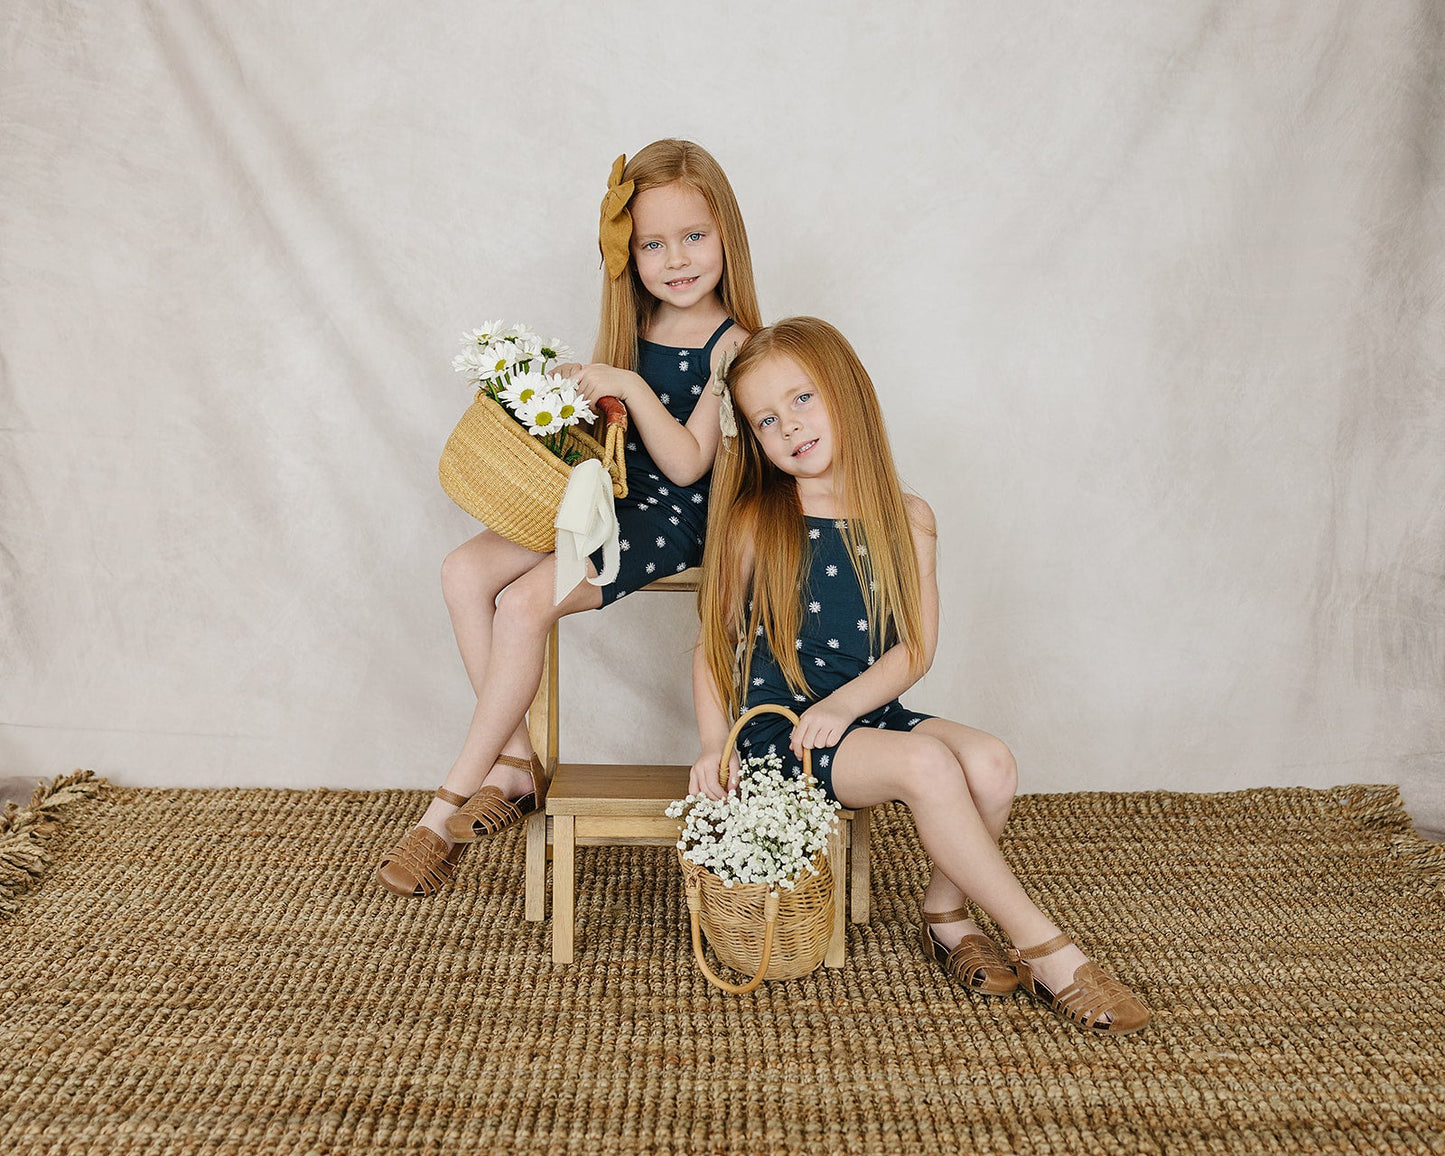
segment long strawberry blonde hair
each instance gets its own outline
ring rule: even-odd
[[[632,198],[648,190],[680,181],[701,192],[718,227],[724,255],[724,273],[718,287],[718,296],[729,317],[747,331],[761,328],[746,230],[731,185],[719,164],[705,149],[687,140],[663,139],[646,146],[626,163],[621,180],[635,182]],[[599,332],[593,360],[629,370],[636,370],[638,337],[645,329],[658,302],[643,286],[630,251],[626,268],[615,280],[604,274]]]
[[[723,444],[713,470],[699,605],[705,659],[730,718],[739,714],[759,628],[793,691],[811,696],[794,642],[800,635],[808,569],[808,536],[795,480],[770,462],[748,423],[739,418],[737,436]],[[808,376],[825,405],[832,425],[835,492],[847,522],[842,532],[868,609],[870,642],[893,638],[905,645],[914,671],[921,676],[926,666],[919,570],[907,511],[874,386],[851,345],[835,327],[815,317],[793,317],[756,331],[744,344],[726,374],[733,392],[763,360],[780,356],[793,360]]]

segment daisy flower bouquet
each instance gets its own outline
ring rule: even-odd
[[[569,466],[582,458],[581,450],[569,445],[565,431],[583,421],[594,421],[597,416],[577,389],[576,382],[552,372],[555,366],[572,358],[572,351],[557,339],[546,342],[521,322],[509,326],[499,319],[462,336],[463,351],[452,360],[453,370],[466,375],[467,381],[507,408],[522,426]]]
[[[832,937],[834,916],[834,879],[828,856],[840,809],[812,779],[810,752],[804,751],[802,776],[787,775],[776,753],[742,760],[737,789],[718,801],[699,792],[669,805],[665,814],[682,822],[677,852],[684,877],[694,957],[711,984],[736,995],[751,992],[764,981],[804,976],[822,963]],[[757,714],[778,713],[797,723],[797,715],[782,705],[762,704],[742,714],[729,734],[719,769],[719,781],[725,783],[730,756],[742,727]],[[736,985],[719,977],[709,964],[702,946],[703,931],[719,961],[753,978]]]
[[[443,489],[459,506],[505,538],[544,554],[557,549],[556,519],[574,474],[593,458],[599,463],[615,497],[627,496],[624,450],[628,415],[617,398],[601,397],[592,406],[578,391],[576,382],[553,371],[573,355],[560,341],[545,342],[525,325],[496,321],[462,336],[463,350],[453,360],[453,368],[475,387],[475,397],[447,440],[437,469]]]

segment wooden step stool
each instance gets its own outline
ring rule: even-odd
[[[557,964],[574,961],[576,847],[581,846],[646,845],[674,848],[679,834],[678,821],[663,814],[668,804],[687,795],[691,767],[672,765],[596,764],[559,764],[557,759],[559,732],[558,678],[559,633],[555,625],[548,640],[542,679],[527,719],[534,748],[543,758],[552,779],[545,808],[526,817],[526,864],[525,917],[538,922],[546,916],[546,862],[549,843],[553,860],[553,905],[552,958]],[[839,823],[829,842],[828,854],[836,885],[834,930],[824,965],[842,967],[845,947],[845,908],[851,891],[851,916],[854,923],[869,922],[870,841],[869,810],[839,810]],[[643,591],[696,591],[696,569],[650,583]]]

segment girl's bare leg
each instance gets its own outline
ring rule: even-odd
[[[1012,754],[1002,741],[985,732],[940,718],[932,718],[918,725],[913,733],[926,734],[940,741],[951,750],[962,768],[969,793],[982,822],[996,845],[1002,833],[1017,789],[1017,766]],[[935,864],[921,903],[925,911],[939,913],[964,908],[969,897]],[[931,925],[932,933],[945,948],[952,948],[966,935],[983,934],[972,917],[948,923]]]
[[[524,717],[540,682],[546,640],[553,624],[564,615],[601,606],[601,590],[584,581],[557,606],[552,605],[555,562],[552,555],[541,555],[486,532],[449,554],[443,568],[443,587],[461,655],[478,700],[463,745],[443,785],[458,794],[470,797],[485,783],[498,787],[510,799],[532,790],[529,772],[496,763],[502,752],[524,759],[532,754]],[[456,807],[434,798],[420,822],[451,844],[443,826]]]
[[[899,798],[910,807],[925,850],[941,872],[992,917],[1018,947],[1033,947],[1055,937],[1060,930],[1031,900],[1005,862],[972,797],[962,766],[950,746],[933,735],[860,729],[850,733],[839,746],[833,765],[833,787],[844,807],[863,807]],[[1035,961],[1033,970],[1047,986],[1056,992],[1071,983],[1075,971],[1088,958],[1073,945]]]

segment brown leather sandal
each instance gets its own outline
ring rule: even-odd
[[[453,875],[465,845],[459,844],[449,847],[445,841],[428,828],[418,825],[383,857],[376,874],[379,883],[396,894],[409,897],[428,897],[441,888]],[[465,797],[440,787],[434,796],[459,807],[467,801]]]
[[[447,835],[459,844],[469,843],[483,837],[494,835],[519,822],[528,814],[544,805],[548,784],[545,769],[534,753],[530,761],[506,755],[499,756],[498,763],[532,772],[533,791],[514,800],[509,800],[495,786],[484,786],[446,820]]]
[[[924,954],[941,965],[949,975],[971,989],[985,995],[1008,995],[1018,988],[1018,978],[1003,949],[988,936],[977,934],[965,936],[953,949],[946,949],[933,934],[930,925],[954,922],[970,918],[971,914],[965,907],[941,913],[922,912],[921,940]]]
[[[1090,1032],[1122,1034],[1138,1031],[1150,1022],[1151,1015],[1147,1007],[1129,988],[1090,960],[1076,968],[1072,982],[1056,995],[1034,976],[1030,961],[1052,954],[1074,942],[1066,933],[1061,934],[1043,944],[1029,949],[1010,948],[1008,954],[1015,966],[1020,986],[1034,998],[1077,1027]]]

